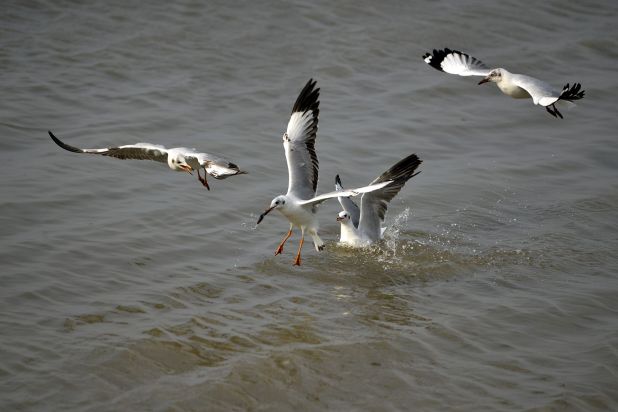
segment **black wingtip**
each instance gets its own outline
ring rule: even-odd
[[[564,87],[559,97],[560,100],[572,101],[581,99],[585,96],[585,91],[581,89],[581,83],[574,83],[571,88],[568,82]]]
[[[319,110],[319,88],[315,88],[317,82],[311,78],[304,87],[297,98],[293,106],[292,113],[305,113],[310,112],[312,119],[306,127],[304,131],[306,135],[306,147],[311,159],[311,164],[313,171],[311,178],[311,186],[314,192],[316,191],[318,182],[318,159],[315,150],[315,141],[317,133]]]
[[[422,162],[416,154],[412,154],[398,162],[388,170],[381,175],[374,183],[378,183],[382,181],[392,180],[395,181],[399,181],[401,180],[406,181],[415,176],[420,172],[415,173],[416,169],[419,167]]]
[[[443,61],[449,54],[453,53],[464,54],[456,50],[452,50],[448,48],[445,48],[441,50],[433,49],[433,53],[426,52],[423,56],[423,60],[432,67],[439,71],[443,71],[441,64]]]
[[[83,150],[80,149],[69,145],[59,140],[52,132],[48,130],[48,134],[57,145],[66,150],[72,152],[79,153],[83,153]]]
[[[442,64],[446,58],[452,55],[455,56],[455,60],[459,61],[467,66],[486,69],[487,67],[485,64],[476,58],[458,50],[447,48],[445,48],[440,50],[434,49],[432,53],[425,53],[423,60],[432,67],[437,70],[444,72]]]
[[[300,93],[292,108],[292,113],[299,112],[303,113],[309,111],[309,110],[313,111],[316,116],[319,112],[319,88],[315,88],[317,81],[310,78]]]
[[[340,177],[337,173],[336,177],[335,182],[336,180],[336,184],[343,188]]]

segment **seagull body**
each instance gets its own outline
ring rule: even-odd
[[[575,82],[572,87],[567,83],[562,90],[558,89],[543,81],[526,75],[512,73],[503,68],[496,68],[492,69],[476,58],[456,50],[447,49],[439,50],[434,49],[432,54],[426,53],[423,58],[426,63],[438,70],[448,73],[463,76],[481,76],[485,77],[477,84],[494,82],[503,93],[514,98],[532,98],[534,104],[543,106],[552,116],[564,118],[558,110],[555,105],[560,101],[566,101],[570,102],[583,98],[585,93],[581,88],[581,84]]]
[[[381,182],[370,186],[339,192],[331,192],[316,196],[319,164],[315,148],[315,142],[317,133],[319,109],[319,88],[315,88],[317,82],[310,79],[300,93],[293,107],[291,116],[286,131],[283,135],[283,144],[287,162],[289,180],[287,193],[276,197],[272,200],[269,207],[260,216],[257,222],[258,225],[268,213],[275,209],[288,219],[290,226],[289,230],[275,251],[275,255],[282,253],[284,244],[291,237],[294,226],[301,229],[301,239],[294,265],[301,265],[301,252],[306,231],[311,237],[317,252],[323,249],[324,243],[318,235],[319,224],[316,214],[318,205],[326,200],[340,196],[352,196],[380,189],[392,182],[389,181]]]
[[[381,239],[385,230],[382,226],[387,209],[388,204],[399,192],[408,180],[421,172],[414,172],[422,162],[414,153],[403,159],[372,181],[370,185],[374,185],[384,182],[391,182],[382,188],[362,195],[360,208],[348,197],[341,196],[338,198],[343,210],[337,217],[341,227],[340,236],[340,243],[355,247],[362,247],[367,246]],[[340,193],[345,192],[338,174],[336,180],[336,191]]]
[[[48,131],[49,135],[56,144],[67,151],[78,153],[95,154],[123,159],[153,160],[163,163],[167,163],[171,170],[185,172],[192,174],[192,171],[197,171],[198,178],[205,187],[210,190],[206,177],[207,174],[217,179],[222,179],[239,174],[246,174],[247,172],[240,170],[237,165],[219,157],[205,153],[198,152],[194,149],[180,147],[168,149],[161,145],[146,143],[140,143],[109,148],[93,149],[82,149],[68,145],[60,140],[50,131]],[[203,169],[205,173],[203,179],[200,173],[200,169]]]

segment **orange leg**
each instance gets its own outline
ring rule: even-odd
[[[275,256],[282,253],[284,244],[285,244],[287,240],[291,237],[292,233],[292,229],[291,227],[289,231],[287,234],[281,242],[275,252]]]
[[[300,244],[299,246],[297,255],[294,262],[294,265],[299,266],[301,265],[301,252],[304,242],[304,232],[303,235],[301,237]]]
[[[210,190],[210,188],[206,179],[206,174],[207,176],[206,169],[204,169],[205,174],[203,179],[200,174],[200,170],[198,167],[197,172],[199,181],[209,190]]]

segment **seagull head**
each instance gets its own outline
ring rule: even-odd
[[[176,153],[178,154],[172,155],[173,154],[168,155],[168,164],[171,169],[177,171],[182,171],[191,174],[194,169],[188,164],[185,158],[182,154]]]
[[[259,224],[268,213],[275,209],[283,209],[287,207],[286,204],[287,199],[285,195],[281,195],[276,197],[272,200],[270,205],[259,217],[257,224]]]
[[[496,83],[501,81],[502,79],[502,73],[503,69],[498,68],[490,71],[490,73],[478,83],[479,85],[485,83],[490,82],[494,82]]]
[[[336,220],[342,224],[347,224],[351,221],[351,217],[349,213],[345,211],[340,211]]]

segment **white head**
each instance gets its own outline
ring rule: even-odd
[[[170,151],[167,159],[168,165],[172,170],[179,171],[187,172],[191,174],[193,169],[187,162],[184,155],[180,153],[176,152]]]
[[[277,209],[281,210],[287,208],[288,204],[287,199],[285,195],[279,195],[272,200],[270,205],[260,216],[257,223],[258,225],[271,210]]]
[[[479,85],[488,82],[494,82],[496,83],[501,81],[502,79],[503,74],[506,73],[506,70],[499,68],[495,68],[497,69],[492,69],[489,74],[478,83]]]
[[[339,222],[343,225],[346,225],[350,223],[351,221],[351,216],[348,212],[344,211],[340,211],[336,220]]]

